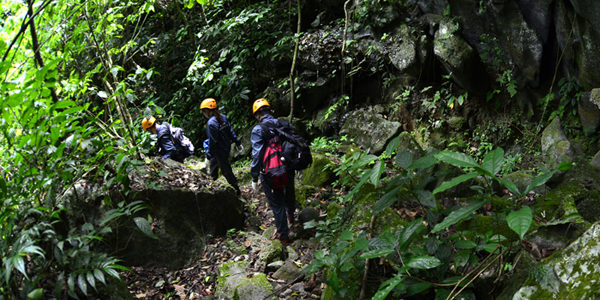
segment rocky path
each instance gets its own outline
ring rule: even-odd
[[[255,262],[260,254],[261,250],[251,247],[247,234],[253,232],[272,237],[274,226],[273,213],[268,207],[264,193],[254,193],[250,187],[242,187],[242,195],[247,202],[245,228],[239,231],[232,230],[226,237],[207,238],[204,254],[193,263],[186,268],[178,270],[163,268],[153,268],[131,267],[132,272],[121,272],[122,277],[134,298],[151,300],[158,299],[230,299],[214,296],[220,266],[228,262],[241,260]],[[268,266],[261,266],[256,263],[251,271],[265,273],[275,292],[274,294],[280,299],[320,299],[324,286],[320,273],[309,277],[303,276],[295,276],[294,280],[287,280],[272,278],[273,274],[281,267],[281,263],[275,263]],[[291,230],[299,237],[284,252],[284,261],[293,263],[300,268],[307,266],[312,261],[314,253],[320,246],[310,234],[303,233],[301,239],[298,232],[302,230],[297,219]]]

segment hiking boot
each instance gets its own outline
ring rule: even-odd
[[[293,244],[294,239],[289,237],[286,239],[280,239],[281,244],[285,247],[285,246],[289,246],[292,242]]]

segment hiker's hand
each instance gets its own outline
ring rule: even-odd
[[[205,166],[208,167],[209,167],[209,159],[207,158],[205,158]]]
[[[238,152],[242,152],[244,148],[243,148],[242,144],[238,144],[237,146],[236,144],[236,149]]]
[[[253,192],[258,192],[258,182],[252,182],[252,189],[255,191]]]

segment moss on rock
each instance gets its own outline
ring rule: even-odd
[[[324,155],[316,153],[313,153],[313,162],[308,168],[304,170],[303,178],[302,180],[303,184],[318,187],[324,187],[332,183],[336,178],[334,171],[336,166],[334,162],[329,159]]]

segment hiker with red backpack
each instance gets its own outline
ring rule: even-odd
[[[237,195],[241,194],[238,181],[233,172],[229,159],[232,141],[236,146],[241,147],[241,141],[238,139],[225,115],[219,113],[216,100],[212,98],[207,98],[202,101],[201,105],[201,109],[204,115],[208,120],[206,127],[206,131],[208,139],[207,156],[210,160],[209,174],[214,181],[219,177],[219,168],[223,175],[231,186],[236,190]]]
[[[185,158],[186,158],[194,153],[194,147],[190,140],[185,135],[181,128],[172,126],[166,122],[158,122],[155,117],[151,116],[149,117],[145,117],[142,122],[142,126],[144,129],[152,134],[157,134],[157,142],[158,154],[162,155],[162,159],[171,159],[183,163]]]
[[[253,159],[251,165],[252,187],[255,192],[258,192],[258,178],[261,178],[263,192],[265,193],[269,206],[273,210],[277,232],[277,236],[281,242],[285,245],[289,244],[292,240],[289,235],[288,221],[292,224],[294,220],[295,204],[294,169],[283,165],[281,160],[282,152],[282,144],[278,142],[275,128],[281,126],[280,122],[271,115],[271,109],[269,104],[266,99],[261,98],[255,101],[253,105],[253,113],[260,123],[254,127],[251,133],[252,153]],[[293,131],[293,127],[288,123],[284,126]]]

